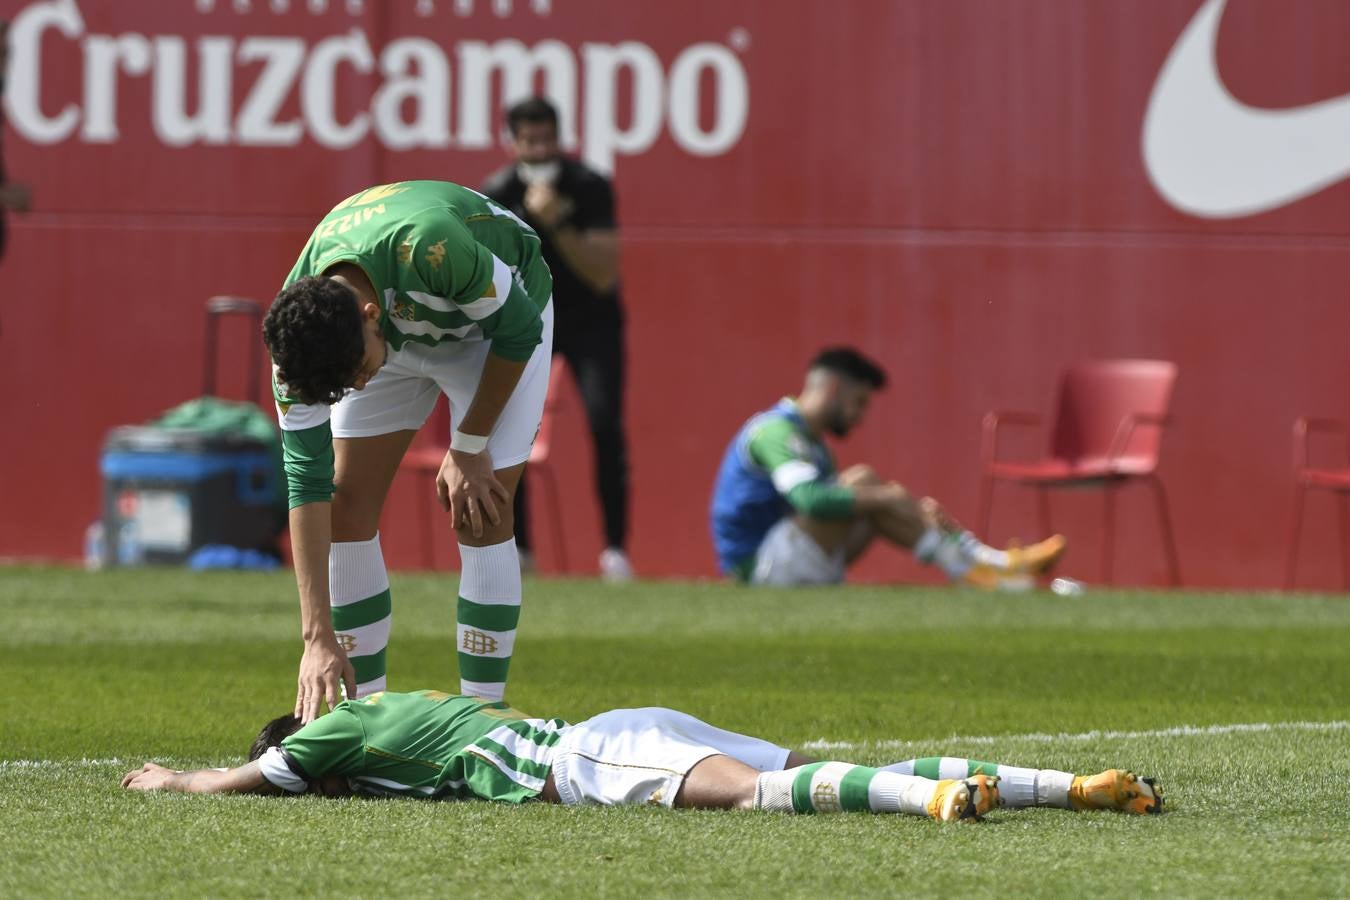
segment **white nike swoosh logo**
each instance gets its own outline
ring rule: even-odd
[[[1230,218],[1265,212],[1302,199],[1350,176],[1350,94],[1305,106],[1274,110],[1256,108],[1241,103],[1222,84],[1215,55],[1218,27],[1227,0],[1208,0],[1188,25],[1173,48],[1156,81],[1144,121],[1142,150],[1146,169],[1155,188],[1171,205],[1186,213],[1205,218]]]

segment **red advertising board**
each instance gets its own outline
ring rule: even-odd
[[[667,4],[597,0],[0,0],[11,23],[4,150],[9,177],[33,187],[33,211],[11,217],[9,249],[0,267],[0,369],[6,437],[0,469],[0,556],[73,558],[99,506],[98,447],[110,426],[144,420],[200,391],[203,301],[216,293],[270,299],[317,218],[340,198],[377,182],[434,177],[475,185],[502,161],[500,110],[507,100],[541,89],[561,107],[565,146],[615,177],[623,239],[622,273],[629,325],[634,561],[642,574],[713,576],[705,508],[719,454],[743,418],[797,388],[804,360],[825,343],[852,343],[884,364],[893,378],[863,427],[838,449],[844,462],[866,461],[970,520],[976,511],[980,415],[994,407],[1048,412],[1061,368],[1086,357],[1151,357],[1175,360],[1181,371],[1163,457],[1187,583],[1255,587],[1279,583],[1291,494],[1290,435],[1295,416],[1344,414],[1348,190],[1350,61],[1339,49],[1350,9],[1335,0],[1156,0],[848,0],[736,0]],[[555,436],[572,563],[589,569],[600,546],[582,419],[573,401]],[[1146,494],[1122,499],[1117,571],[1122,581],[1160,583],[1167,572]],[[1098,495],[1069,493],[1054,500],[1056,523],[1073,542],[1065,570],[1090,580],[1097,574]],[[386,511],[384,548],[393,566],[420,564],[418,484],[400,478]],[[1334,508],[1311,503],[1302,573],[1306,584],[1332,585],[1338,571]],[[1035,537],[1032,498],[1002,487],[992,538]],[[868,579],[926,579],[902,554],[877,549],[858,572]],[[452,533],[437,521],[441,564],[454,564]],[[548,534],[539,535],[545,570],[555,562]]]

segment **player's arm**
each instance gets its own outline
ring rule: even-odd
[[[572,270],[598,294],[606,294],[613,290],[618,281],[619,267],[619,240],[617,231],[610,229],[593,229],[581,230],[564,221],[548,232],[551,242]]]
[[[803,438],[786,419],[774,418],[760,424],[749,437],[748,448],[752,460],[769,474],[777,491],[796,512],[809,518],[828,520],[847,518],[858,511],[856,490],[839,484],[825,475],[807,453]]]
[[[448,298],[490,339],[490,348],[475,393],[463,418],[456,425],[456,432],[436,483],[442,507],[449,511],[454,525],[467,521],[475,538],[482,535],[484,515],[494,525],[501,521],[497,505],[509,501],[509,494],[494,475],[492,461],[484,448],[542,336],[543,325],[538,309],[517,273],[475,240],[462,222],[448,212],[437,212],[420,221],[410,239],[410,264],[419,279],[435,293]]]
[[[325,703],[329,709],[341,701],[343,685],[348,697],[356,695],[356,681],[354,669],[344,650],[338,642],[331,621],[328,578],[328,563],[331,544],[331,502],[311,502],[291,509],[289,516],[293,560],[300,603],[303,651],[297,679],[297,695],[293,714],[303,722],[310,722],[322,714]]]
[[[331,543],[331,500],[334,490],[334,457],[328,407],[291,403],[274,378],[274,395],[282,428],[283,460],[288,489],[289,518],[293,560],[300,603],[303,652],[297,683],[297,697],[293,715],[308,723],[321,714],[325,701],[330,708],[341,701],[340,686],[345,683],[348,696],[355,696],[355,672],[333,631],[329,608],[328,560]]]
[[[534,351],[542,339],[543,325],[538,306],[528,293],[520,276],[475,239],[463,223],[449,210],[429,210],[421,215],[407,241],[408,262],[415,278],[435,295],[449,299],[490,341],[489,359],[473,399],[457,430],[480,438],[489,436]]]
[[[376,703],[380,695],[376,694],[358,701],[349,701],[301,728],[261,754],[257,761],[261,776],[275,788],[290,794],[306,793],[312,790],[325,794],[346,793],[346,777],[361,773],[366,753],[364,728],[351,707],[353,703]]]
[[[600,294],[606,294],[613,290],[619,278],[619,240],[615,223],[613,191],[607,179],[595,178],[585,184],[585,194],[577,197],[573,208],[551,185],[530,185],[524,201],[532,219],[547,231],[550,241],[566,263],[591,289]]]
[[[240,767],[224,769],[208,769],[192,771],[173,770],[148,761],[140,768],[127,773],[122,780],[122,786],[129,789],[146,791],[161,790],[174,792],[211,794],[232,793],[281,794],[282,789],[265,780],[258,760]]]

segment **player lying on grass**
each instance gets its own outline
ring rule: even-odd
[[[437,799],[476,798],[517,803],[537,799],[560,804],[649,805],[686,808],[782,810],[802,813],[848,811],[926,815],[943,822],[976,817],[994,807],[1056,806],[1068,809],[1116,809],[1135,813],[1162,812],[1162,794],[1155,782],[1115,768],[1091,777],[944,757],[911,760],[881,768],[818,761],[768,742],[722,730],[680,712],[658,708],[612,710],[571,726],[560,719],[532,719],[500,702],[433,691],[384,692],[340,703],[333,711],[303,726],[290,714],[269,722],[253,744],[249,763],[239,768],[179,772],[149,762],[124,776],[123,786],[140,790],[163,789],[188,793],[359,794]]]
[[[711,505],[711,527],[722,572],[750,583],[786,586],[842,583],[846,570],[877,537],[911,551],[918,561],[939,567],[951,580],[988,588],[1023,587],[1031,577],[1047,571],[1065,551],[1066,540],[1058,534],[1026,548],[995,549],[952,521],[932,498],[917,498],[895,481],[885,481],[868,465],[855,465],[839,473],[824,438],[828,433],[842,438],[861,421],[872,393],[884,386],[886,378],[880,367],[851,348],[825,349],[809,364],[801,394],[752,417],[733,438],[720,465]]]

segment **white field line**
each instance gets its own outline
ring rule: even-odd
[[[55,769],[59,770],[85,768],[103,767],[115,765],[125,765],[127,761],[117,758],[96,759],[85,758],[76,760],[0,760],[0,771],[13,770],[32,770]]]
[[[1179,726],[1160,729],[1136,731],[1097,731],[1052,734],[1042,733],[976,736],[953,736],[943,739],[866,741],[862,742],[832,741],[821,739],[808,742],[802,746],[802,750],[855,750],[863,748],[892,749],[939,743],[989,745],[1018,742],[1047,744],[1115,739],[1137,739],[1167,737],[1183,737],[1285,731],[1338,731],[1350,728],[1350,721],[1340,720],[1328,722],[1301,721],[1270,723],[1265,722],[1202,726]]]
[[[1161,729],[1137,731],[1094,731],[1056,734],[1040,733],[975,736],[954,735],[943,739],[866,741],[862,742],[816,740],[800,745],[803,750],[897,749],[910,746],[929,745],[939,743],[988,745],[1019,742],[1042,743],[1078,742],[1109,739],[1133,739],[1167,737],[1209,736],[1242,733],[1259,733],[1283,731],[1337,731],[1350,729],[1350,721],[1337,720],[1328,722],[1303,721],[1268,723],[1246,723],[1204,726],[1179,726]],[[118,758],[94,759],[85,758],[77,760],[0,760],[0,772],[10,770],[72,769],[128,765],[128,761]]]

